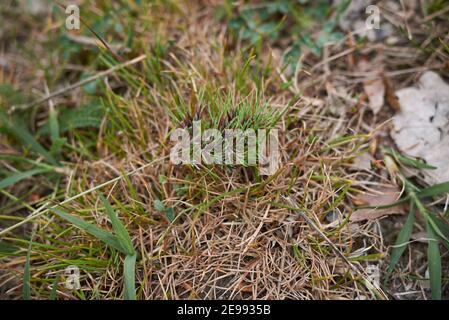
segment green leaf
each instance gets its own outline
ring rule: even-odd
[[[59,113],[58,119],[59,127],[59,132],[62,133],[75,129],[90,127],[98,128],[101,124],[102,119],[104,115],[104,110],[99,99],[92,100],[92,102],[85,106],[80,108],[69,108],[61,109]],[[39,127],[38,133],[43,135],[47,135],[51,134],[51,125],[50,120],[40,128]]]
[[[100,199],[105,207],[110,220],[114,230],[115,234],[121,245],[126,251],[125,253],[128,255],[134,255],[135,251],[133,247],[132,241],[125,227],[122,223],[118,218],[115,212],[112,207],[104,196],[100,195]]]
[[[64,219],[86,232],[94,236],[106,244],[110,246],[123,253],[127,254],[127,250],[123,248],[119,240],[112,234],[103,230],[98,227],[83,220],[67,213],[61,210],[56,208],[52,208],[51,211],[60,217]]]
[[[0,241],[0,254],[10,254],[18,250],[19,248],[11,244],[7,243],[3,242],[5,241]]]
[[[51,107],[49,113],[49,118],[50,134],[52,142],[54,143],[60,138],[59,131],[59,124],[58,122],[57,113],[54,107]]]
[[[167,219],[171,222],[173,222],[175,220],[175,216],[173,208],[168,208],[165,212]]]
[[[30,148],[43,157],[50,163],[54,165],[58,165],[58,163],[48,151],[40,144],[35,139],[28,130],[25,125],[15,120],[10,121],[5,113],[0,111],[0,123],[2,123],[3,127],[8,133],[12,135],[18,140],[25,146]]]
[[[386,152],[395,158],[395,160],[405,166],[406,166],[418,169],[428,169],[433,170],[437,169],[437,167],[430,165],[419,159],[412,158],[401,154],[393,149],[387,147]]]
[[[427,188],[420,190],[422,191],[417,192],[417,196],[420,198],[430,197],[434,197],[442,194],[449,193],[449,182],[444,182],[446,183],[437,184]]]
[[[31,247],[32,241],[30,241],[27,252],[25,265],[23,279],[23,299],[25,300],[29,300],[31,299],[30,280],[31,276],[30,275],[30,261]]]
[[[166,208],[162,201],[161,201],[157,199],[156,201],[155,199],[154,206],[155,210],[156,210],[160,212],[165,212]]]
[[[124,266],[124,299],[127,300],[136,300],[135,279],[135,266],[137,253],[133,255],[128,255],[125,257]]]
[[[441,258],[439,248],[439,242],[430,224],[427,222],[427,231],[429,239],[428,244],[428,264],[430,280],[431,291],[431,295],[433,300],[441,300],[442,296],[442,283],[441,262]]]
[[[436,226],[433,229],[437,235],[442,240],[444,245],[449,249],[449,226],[446,221],[439,217],[437,215],[430,212],[427,218],[431,220],[431,226]]]
[[[49,299],[50,301],[56,300],[57,296],[57,289],[60,276],[58,275],[57,275],[54,280],[52,284],[52,288],[50,292]]]
[[[406,248],[407,243],[409,242],[413,227],[415,215],[415,207],[413,202],[411,202],[409,214],[405,223],[397,237],[396,241],[391,253],[390,261],[389,265],[387,269],[387,274],[386,278],[388,279]]]
[[[22,180],[38,174],[45,173],[52,171],[51,169],[33,169],[28,171],[16,173],[12,175],[7,177],[4,179],[0,181],[0,189],[3,189],[18,182]]]

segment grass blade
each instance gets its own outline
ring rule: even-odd
[[[77,227],[94,236],[106,244],[112,247],[121,252],[126,254],[127,251],[123,248],[117,237],[110,233],[105,231],[98,227],[85,221],[56,208],[52,208],[54,209],[49,209],[55,214],[71,223]]]
[[[107,213],[111,221],[115,235],[123,248],[125,249],[127,255],[134,255],[135,253],[131,239],[128,232],[122,222],[118,219],[117,215],[114,210],[110,204],[101,194],[100,198],[104,205]]]
[[[29,146],[32,149],[37,153],[44,157],[48,162],[54,165],[58,165],[58,163],[48,151],[37,141],[35,139],[24,125],[20,123],[16,120],[10,121],[7,116],[4,112],[0,112],[0,124],[2,124],[4,129],[18,140],[25,146]]]
[[[137,253],[133,255],[128,255],[125,257],[124,266],[124,299],[127,300],[136,300],[135,279],[135,266]]]
[[[52,288],[50,292],[49,299],[50,301],[56,300],[57,296],[57,289],[60,276],[58,276],[60,275],[56,276],[52,284]]]
[[[412,158],[401,154],[390,148],[387,148],[386,152],[395,158],[395,160],[405,166],[414,168],[419,169],[426,169],[433,170],[437,169],[437,167],[430,165],[419,159]]]
[[[435,227],[436,227],[441,234],[443,236],[440,236],[440,240],[442,240],[444,245],[449,249],[449,225],[435,214],[431,213],[429,213],[429,219],[431,220],[432,224],[430,225],[434,226],[432,225],[436,226],[433,228],[438,236],[438,232],[436,232]]]
[[[387,205],[375,206],[360,206],[356,208],[359,209],[387,209],[392,208],[405,203],[406,202],[410,200],[410,197],[408,196],[397,201]]]
[[[25,300],[29,300],[31,299],[30,280],[30,259],[31,245],[31,241],[30,243],[26,257],[23,279],[23,299]]]
[[[31,170],[17,173],[7,177],[4,179],[0,181],[0,189],[3,189],[18,182],[22,180],[38,174],[45,173],[52,171],[53,170],[47,169],[33,169]]]
[[[410,239],[411,233],[412,233],[415,216],[415,207],[413,202],[411,202],[409,214],[405,223],[397,237],[396,241],[391,253],[390,261],[389,265],[387,269],[387,273],[386,277],[388,281],[388,279],[406,248],[406,245]]]
[[[441,300],[442,294],[442,283],[441,262],[441,258],[439,248],[439,242],[433,230],[431,225],[427,222],[427,231],[429,239],[428,246],[428,264],[430,280],[431,292],[431,296],[433,300]]]
[[[421,190],[422,191],[417,192],[417,196],[420,198],[431,197],[437,196],[442,194],[449,193],[449,182],[445,182],[445,183],[438,184]]]

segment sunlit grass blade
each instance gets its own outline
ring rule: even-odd
[[[388,279],[406,248],[412,232],[415,218],[415,207],[413,202],[411,201],[409,214],[405,223],[397,237],[396,241],[391,253],[390,261],[389,265],[387,269],[387,273],[386,278]]]
[[[431,296],[433,300],[441,300],[442,294],[442,280],[441,263],[441,259],[439,247],[439,242],[433,230],[431,225],[427,222],[427,233],[429,238],[428,245],[428,264],[430,281],[431,291]]]
[[[127,255],[134,255],[135,253],[131,239],[128,232],[122,222],[118,219],[117,215],[107,200],[104,196],[100,195],[100,199],[105,207],[110,220],[114,230],[116,238],[120,241],[121,246],[125,249]]]
[[[124,266],[124,299],[127,300],[136,300],[135,279],[135,266],[137,253],[133,255],[128,255],[125,257]]]
[[[0,189],[3,189],[18,182],[22,180],[39,174],[46,173],[52,171],[51,169],[45,169],[39,168],[41,169],[34,169],[22,172],[16,173],[12,175],[7,177],[0,181]]]
[[[83,220],[67,213],[57,208],[52,208],[54,209],[49,209],[55,214],[71,223],[77,227],[90,234],[94,236],[106,244],[126,254],[127,252],[122,246],[118,239],[112,234],[103,230],[98,227]]]

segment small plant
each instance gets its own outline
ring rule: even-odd
[[[114,234],[108,232],[94,225],[72,215],[60,209],[56,208],[51,210],[56,215],[97,238],[106,244],[124,254],[125,255],[124,264],[124,299],[129,300],[136,300],[135,283],[135,266],[137,255],[128,232],[110,204],[104,197],[100,195],[100,199],[104,206],[113,228]]]
[[[348,6],[351,1],[343,1],[339,4],[331,5],[326,0],[312,1],[307,0],[303,1],[299,1],[277,0],[278,1],[266,1],[256,4],[247,3],[238,8],[237,12],[233,12],[230,4],[224,5],[224,10],[229,18],[229,27],[237,36],[246,41],[251,45],[259,45],[265,40],[275,43],[281,39],[285,39],[285,34],[287,34],[289,39],[288,48],[284,54],[286,63],[296,62],[305,47],[317,56],[321,55],[322,49],[327,42],[336,41],[343,38],[343,34],[336,30],[338,21]],[[326,21],[318,33],[314,33],[316,24],[315,21]]]
[[[398,201],[389,205],[378,207],[378,209],[389,208],[408,203],[409,205],[409,213],[407,219],[398,235],[394,246],[392,250],[389,265],[387,269],[386,282],[390,278],[391,274],[405,250],[410,239],[415,221],[415,215],[419,212],[425,220],[428,239],[428,248],[427,253],[432,299],[439,300],[442,296],[442,282],[441,257],[439,247],[440,242],[449,249],[449,222],[447,217],[433,212],[425,206],[423,200],[435,197],[449,192],[449,182],[439,184],[423,189],[418,187],[409,180],[400,170],[401,166],[419,169],[435,169],[435,167],[429,165],[420,160],[411,158],[400,154],[392,149],[386,149],[385,152],[384,160],[389,168],[390,174],[395,175],[403,185],[404,191],[404,196]]]

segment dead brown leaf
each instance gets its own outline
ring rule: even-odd
[[[363,206],[383,206],[388,205],[396,201],[400,198],[401,194],[400,190],[394,186],[384,186],[376,188],[375,193],[361,193],[354,201],[356,205]],[[375,220],[387,215],[398,214],[404,214],[406,210],[405,206],[398,206],[393,208],[381,209],[359,209],[352,213],[349,221],[356,222],[367,220]]]
[[[384,104],[385,100],[385,96],[386,90],[383,79],[376,79],[372,80],[364,81],[364,91],[368,97],[369,103],[370,108],[374,114],[379,113]]]

